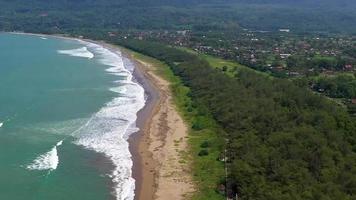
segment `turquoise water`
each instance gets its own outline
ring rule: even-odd
[[[112,199],[113,194],[119,199],[133,199],[134,180],[130,177],[132,164],[126,140],[130,130],[134,131],[134,122],[136,113],[143,105],[143,89],[138,85],[132,82],[130,72],[123,67],[125,63],[119,55],[114,54],[99,46],[74,40],[51,38],[43,38],[36,36],[8,34],[2,33],[0,39],[0,199],[17,200],[99,200]],[[124,110],[122,104],[126,104],[128,110]],[[104,155],[109,159],[104,159]]]

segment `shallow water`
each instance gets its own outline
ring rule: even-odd
[[[53,200],[74,199],[78,200],[111,199],[114,194],[117,199],[133,199],[134,181],[131,177],[132,160],[128,148],[127,138],[135,129],[136,112],[144,106],[144,92],[142,87],[132,81],[132,65],[123,61],[118,51],[114,53],[98,45],[80,41],[36,36],[8,34],[0,34],[0,178],[0,199],[20,200],[25,199],[42,200],[49,199]],[[110,187],[116,186],[114,190]]]

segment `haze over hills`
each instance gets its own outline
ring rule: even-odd
[[[73,131],[63,130],[74,137],[78,134],[79,144],[107,155],[117,167],[105,183],[83,179],[85,170],[75,167],[74,176],[62,181],[67,188],[58,187],[58,180],[51,187],[62,190],[52,195],[86,195],[86,190],[98,195],[116,195],[118,200],[133,200],[133,195],[138,195],[138,200],[178,200],[191,196],[191,200],[219,200],[228,199],[259,200],[354,200],[356,191],[356,2],[349,0],[0,0],[0,31],[15,31],[41,34],[2,33],[0,57],[3,62],[14,61],[14,67],[2,63],[0,70],[19,73],[10,84],[5,80],[13,75],[0,72],[5,102],[1,111],[11,108],[6,103],[16,103],[18,99],[30,99],[29,104],[46,105],[42,110],[53,114],[56,121],[59,112],[74,113],[70,117],[61,119],[60,123],[49,123],[50,132],[74,124]],[[47,162],[47,157],[55,161],[44,169],[57,170],[53,175],[57,176],[64,165],[76,163],[63,161],[61,153],[70,142],[67,136],[55,141],[49,152],[33,158],[29,169],[35,169],[38,160]],[[122,135],[116,134],[134,130],[125,122],[142,122],[142,135],[135,138],[132,157]],[[0,137],[8,127],[12,115],[0,116]],[[30,109],[20,109],[14,113],[31,113],[48,122],[47,114]],[[18,180],[6,169],[0,171],[10,176],[15,190],[11,194],[18,198]],[[13,85],[19,87],[19,98],[8,99],[9,90]],[[52,192],[43,186],[49,183],[48,178],[35,176],[46,179],[40,190],[26,186],[31,192]],[[18,199],[2,197],[10,179],[4,178],[0,188],[0,199]],[[53,200],[70,199],[109,199],[88,194],[89,198],[40,198]],[[94,190],[71,186],[77,181],[80,186],[88,188],[84,183],[94,183]],[[58,65],[67,58],[73,60],[67,68]],[[103,87],[99,82],[100,74],[97,70],[111,76],[103,78]],[[16,57],[24,48],[29,59]],[[86,106],[94,111],[83,112],[83,116],[76,116],[84,109],[79,106]],[[132,173],[138,187],[134,192],[131,170],[139,170]],[[39,62],[44,66],[36,70],[29,69],[28,64],[37,67]],[[18,143],[8,145],[0,139],[12,152]],[[84,162],[96,165],[103,162],[95,156],[95,162]],[[135,114],[143,105],[147,104],[140,115]],[[50,95],[47,102],[41,102],[45,95]],[[23,66],[24,71],[16,70],[15,66]],[[104,166],[111,174],[112,166]],[[22,98],[25,93],[32,93],[29,97]],[[33,130],[36,135],[41,128],[42,126]],[[44,77],[44,82],[38,82],[39,77]],[[50,34],[63,34],[61,38]],[[9,132],[9,139],[13,139],[13,133]],[[97,100],[99,108],[92,105]],[[39,196],[25,194],[35,199]],[[33,89],[22,86],[31,86],[33,81]],[[74,155],[67,157],[76,160]],[[79,112],[72,108],[78,106]],[[19,65],[18,60],[25,64]]]
[[[353,33],[356,29],[356,2],[347,0],[308,0],[297,1],[293,0],[230,0],[226,1],[218,0],[203,1],[199,0],[129,0],[120,0],[116,1],[108,0],[61,0],[57,1],[31,0],[24,2],[19,0],[9,1],[1,0],[0,5],[1,16],[0,21],[0,29],[7,30],[19,30],[36,31],[34,26],[38,29],[52,27],[62,29],[83,28],[104,27],[110,29],[194,29],[202,25],[216,29],[223,28],[234,28],[238,26],[255,30],[261,30],[274,31],[280,28],[289,28],[297,32],[330,32]]]

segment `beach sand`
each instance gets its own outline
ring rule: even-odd
[[[136,200],[163,200],[172,199],[176,200],[187,199],[194,190],[194,186],[192,181],[188,163],[182,159],[182,154],[187,151],[188,129],[182,118],[177,111],[173,101],[169,82],[156,74],[156,67],[152,64],[136,58],[128,51],[121,50],[127,56],[135,62],[136,70],[134,75],[145,88],[149,98],[147,102],[147,106],[139,114],[138,126],[141,126],[141,132],[130,138],[131,150],[134,157],[134,177],[137,181],[136,186]]]
[[[173,100],[172,92],[168,81],[157,74],[157,66],[134,56],[131,51],[102,41],[97,41],[82,39],[82,40],[98,44],[114,52],[120,51],[123,57],[127,58],[136,65],[133,75],[135,79],[145,90],[147,97],[145,107],[138,112],[138,116],[136,124],[140,131],[131,135],[129,139],[130,149],[133,160],[133,177],[136,181],[135,196],[135,200],[167,200],[171,199],[178,200],[188,199],[195,190],[191,175],[189,161],[183,159],[183,154],[188,151],[188,129],[186,124],[178,112]]]
[[[98,44],[114,52],[121,51],[124,57],[129,58],[135,65],[134,76],[137,82],[143,86],[147,97],[145,106],[138,114],[138,118],[136,124],[140,129],[140,131],[130,136],[129,142],[133,160],[133,176],[136,181],[135,200],[180,200],[187,199],[195,190],[190,171],[189,161],[183,160],[182,155],[187,152],[188,144],[188,129],[186,124],[178,112],[174,104],[169,82],[157,74],[157,67],[153,64],[135,57],[132,52],[123,48],[100,41],[96,41],[84,39],[79,39],[89,42]],[[61,35],[50,35],[53,37],[72,39],[78,39],[68,37]],[[39,34],[17,33],[47,37],[48,35]]]

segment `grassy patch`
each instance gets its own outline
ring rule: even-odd
[[[200,57],[205,60],[208,61],[211,66],[217,68],[221,70],[225,73],[231,77],[234,77],[237,72],[238,74],[239,69],[244,68],[248,68],[236,62],[232,61],[230,61],[218,58],[213,56],[201,54]]]
[[[199,53],[191,49],[183,47],[178,47],[178,49],[179,49],[192,54],[197,55],[202,59],[207,61],[210,65],[211,66],[215,68],[220,69],[222,72],[231,77],[235,77],[236,74],[241,70],[250,70],[263,75],[269,76],[268,74],[263,72],[257,71],[239,63],[235,61],[230,60],[226,60],[215,56]]]
[[[203,121],[203,125],[199,130],[189,129],[189,150],[181,153],[181,158],[180,163],[190,162],[192,169],[192,176],[198,190],[192,196],[192,200],[222,200],[226,198],[216,191],[218,185],[222,177],[224,177],[224,163],[218,160],[219,156],[222,151],[224,144],[224,139],[220,136],[219,131],[222,131],[215,123],[211,116],[199,112],[189,96],[189,88],[183,85],[179,77],[175,76],[168,65],[158,60],[130,50],[126,50],[132,55],[134,59],[138,59],[151,64],[155,69],[156,73],[165,79],[170,82],[172,91],[174,95],[174,101],[178,111],[183,117],[189,127],[193,127],[193,124],[198,121]],[[209,154],[200,157],[199,154],[202,150],[206,150]],[[201,145],[208,140],[210,145],[206,147]],[[212,59],[210,61],[218,62]],[[226,63],[230,66],[233,65]]]

